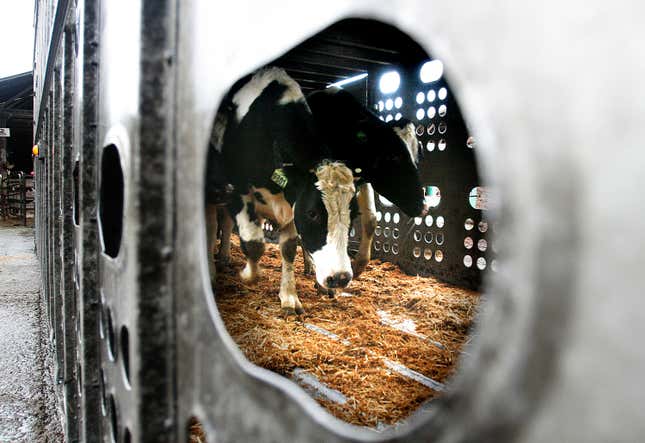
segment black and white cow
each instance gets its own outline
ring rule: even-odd
[[[353,273],[356,278],[365,268],[370,259],[372,242],[376,225],[376,212],[374,196],[374,190],[397,206],[410,217],[423,216],[428,210],[417,167],[421,151],[413,123],[405,119],[385,123],[362,105],[348,92],[338,88],[328,88],[308,94],[307,101],[313,114],[315,123],[324,143],[328,145],[333,157],[342,161],[356,173],[358,191],[357,198],[361,220],[361,243],[353,264]]]
[[[217,225],[213,191],[225,183],[233,187],[228,209],[238,228],[241,246],[248,262],[239,275],[246,282],[254,281],[260,272],[258,262],[264,251],[263,217],[269,218],[280,227],[279,241],[282,258],[282,277],[279,295],[282,308],[289,313],[302,313],[303,309],[296,293],[294,268],[298,233],[305,251],[313,260],[317,283],[325,288],[341,288],[348,285],[353,276],[347,247],[351,218],[351,207],[355,202],[355,188],[353,172],[343,162],[333,161],[329,150],[317,135],[310,109],[297,83],[280,68],[265,68],[236,82],[224,99],[215,118],[209,151],[207,173],[215,176],[206,178],[208,244],[211,278],[214,284],[215,274],[212,252],[216,239]]]

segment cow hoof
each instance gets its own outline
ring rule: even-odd
[[[261,274],[259,267],[255,266],[250,266],[247,264],[243,270],[239,274],[241,279],[245,284],[249,284],[254,283],[258,279]]]
[[[294,307],[296,308],[290,307],[282,307],[282,310],[285,315],[290,316],[297,316],[301,315],[305,312],[303,308],[299,306]]]
[[[351,265],[352,265],[353,278],[355,279],[366,269],[368,262],[367,260],[353,260]]]

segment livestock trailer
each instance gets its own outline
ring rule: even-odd
[[[645,66],[632,56],[642,50],[641,5],[620,2],[607,10],[599,5],[546,2],[539,5],[423,2],[327,2],[323,4],[187,1],[126,1],[37,0],[34,75],[36,238],[60,399],[68,441],[259,441],[263,442],[524,441],[637,441],[644,431],[642,410],[644,357],[638,340],[643,330],[641,219],[644,214],[634,195],[643,185],[642,124]],[[279,66],[298,82],[304,93],[354,78],[341,85],[383,121],[412,120],[424,156],[418,167],[431,208],[427,216],[411,219],[379,195],[373,256],[411,278],[433,278],[461,289],[482,291],[482,301],[444,392],[403,421],[384,427],[357,426],[333,416],[296,382],[252,363],[237,345],[222,315],[209,281],[204,220],[204,185],[208,144],[218,106],[230,87],[241,77],[265,65]],[[358,246],[358,226],[350,231],[350,251]],[[274,226],[266,223],[267,239],[273,238]],[[312,335],[324,329],[313,324]]]

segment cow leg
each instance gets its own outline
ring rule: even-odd
[[[310,276],[314,275],[314,272],[313,263],[310,256],[306,253],[303,246],[300,238],[298,238],[298,243],[302,252],[303,258],[304,270],[304,274],[308,276]]]
[[[294,262],[297,249],[297,234],[293,220],[280,228],[280,233],[279,240],[282,259],[282,271],[279,297],[281,301],[281,306],[284,311],[289,314],[302,314],[304,311],[296,293],[296,289],[294,267]]]
[[[244,269],[240,273],[241,279],[246,283],[251,283],[255,281],[260,274],[259,261],[265,250],[264,235],[259,218],[255,210],[252,194],[237,196],[231,204],[232,213],[238,226],[241,248],[247,259],[247,263]]]
[[[359,250],[352,263],[352,267],[354,278],[357,278],[365,269],[370,260],[372,243],[376,226],[376,210],[374,196],[374,191],[369,183],[365,183],[359,187],[357,198],[359,208],[361,224],[361,237]]]
[[[222,215],[221,226],[221,232],[220,245],[217,257],[217,262],[221,265],[228,265],[230,262],[230,240],[234,224],[233,220],[229,213],[228,209],[225,207],[221,207],[220,214]]]
[[[213,286],[216,281],[216,268],[214,259],[214,255],[217,242],[218,222],[217,214],[218,214],[217,206],[213,204],[207,204],[205,209],[207,237],[207,257],[211,282]]]

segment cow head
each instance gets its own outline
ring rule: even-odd
[[[342,288],[347,286],[353,277],[350,259],[347,252],[348,240],[351,220],[350,207],[355,194],[354,178],[351,170],[342,163],[325,161],[312,173],[300,187],[301,191],[296,199],[294,209],[294,218],[297,230],[301,237],[303,249],[310,255],[314,264],[317,283],[326,288]]]
[[[385,124],[379,121],[375,124],[371,120],[362,131],[360,125],[357,133],[364,139],[360,142],[365,144],[368,148],[365,161],[367,166],[365,173],[366,178],[377,192],[398,206],[403,212],[412,217],[424,215],[428,208],[424,201],[424,194],[417,167],[419,154],[421,150],[414,131],[414,124],[408,121],[401,121],[390,124]]]

